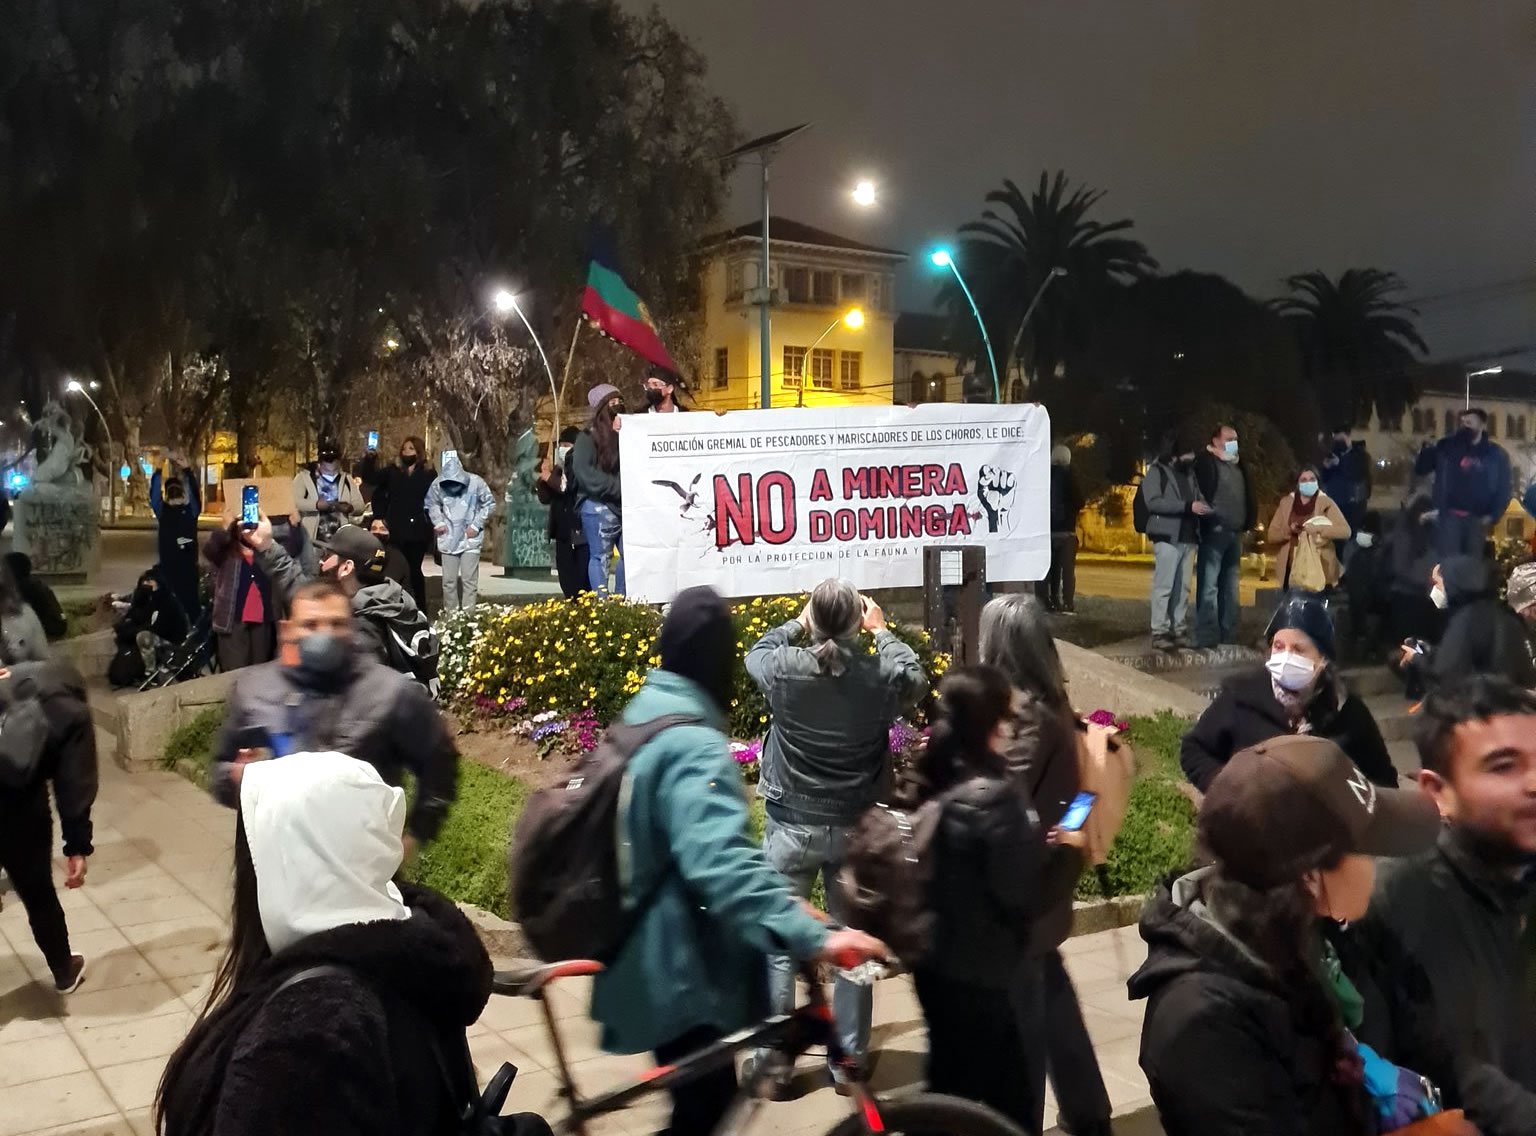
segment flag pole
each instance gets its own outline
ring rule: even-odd
[[[560,430],[560,410],[565,398],[580,329],[584,320],[583,314],[578,312],[568,353],[565,363],[560,387],[554,410],[552,448],[558,445]]]

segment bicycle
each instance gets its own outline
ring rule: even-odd
[[[732,1063],[740,1051],[761,1048],[774,1049],[791,1063],[813,1047],[825,1046],[831,1066],[848,1070],[853,1066],[840,1045],[823,985],[814,965],[804,963],[799,970],[811,990],[809,1001],[787,1014],[776,1015],[730,1035],[673,1064],[659,1066],[630,1083],[592,1097],[581,1097],[574,1084],[554,1013],[544,991],[559,979],[594,976],[604,969],[599,962],[576,960],[543,965],[521,972],[498,972],[493,979],[493,993],[538,1000],[555,1057],[559,1096],[570,1105],[570,1116],[551,1126],[555,1132],[588,1136],[588,1122],[625,1109],[644,1097],[663,1092]],[[1024,1136],[1022,1130],[993,1109],[974,1101],[925,1092],[911,1092],[879,1098],[855,1078],[848,1079],[848,1096],[853,1114],[833,1126],[826,1136],[920,1133],[947,1136]],[[771,1073],[762,1061],[757,1072],[744,1083],[713,1136],[733,1136],[744,1131],[764,1103]],[[855,981],[870,981],[879,976],[878,964],[868,964],[840,974]]]

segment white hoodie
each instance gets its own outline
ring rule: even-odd
[[[410,913],[392,880],[403,860],[402,833],[407,812],[404,791],[386,784],[371,765],[338,753],[298,753],[279,759],[250,763],[245,767],[240,786],[240,809],[256,876],[259,912],[269,948],[275,954],[308,936],[343,925],[408,918]]]

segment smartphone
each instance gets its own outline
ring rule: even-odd
[[[243,528],[253,530],[259,525],[260,517],[259,488],[253,484],[246,484],[242,490],[241,523]]]
[[[1088,791],[1081,791],[1073,800],[1057,826],[1060,830],[1069,831],[1076,831],[1082,828],[1087,819],[1092,807],[1096,800],[1096,794]]]
[[[371,430],[367,432],[366,452],[377,452],[379,444],[379,430]]]

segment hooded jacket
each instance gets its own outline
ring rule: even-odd
[[[425,843],[434,837],[457,792],[458,752],[433,701],[420,684],[366,657],[356,657],[339,685],[334,690],[318,691],[302,682],[298,669],[276,661],[240,670],[229,696],[224,721],[214,744],[209,786],[215,799],[232,808],[238,798],[228,770],[242,745],[242,732],[250,728],[265,731],[279,760],[301,760],[305,752],[337,751],[372,765],[386,782],[398,785],[407,770],[416,778],[416,798],[407,826],[412,835]]]
[[[1459,430],[1434,445],[1424,447],[1416,457],[1414,471],[1417,476],[1435,475],[1434,504],[1436,509],[1448,513],[1466,513],[1493,523],[1500,518],[1508,507],[1512,494],[1512,475],[1508,456],[1502,447],[1484,435],[1476,442],[1469,441]]]
[[[1297,731],[1275,695],[1268,671],[1260,668],[1229,680],[1180,743],[1180,763],[1191,784],[1203,793],[1234,753],[1264,741]],[[1365,702],[1325,676],[1319,681],[1302,717],[1306,732],[1333,740],[1372,781],[1384,787],[1397,787],[1398,776],[1374,718]]]
[[[623,948],[593,983],[591,1016],[603,1026],[602,1046],[612,1052],[647,1052],[705,1026],[727,1033],[744,1027],[767,1013],[765,954],[784,951],[799,959],[812,959],[826,941],[827,928],[805,912],[748,834],[749,813],[741,779],[729,751],[722,711],[698,682],[658,668],[622,713],[625,723],[638,723],[673,714],[697,715],[702,723],[669,728],[639,749],[630,760],[626,771],[627,805],[620,813],[620,837],[629,851],[628,896],[650,896]]]
[[[40,702],[48,725],[37,775],[32,784],[18,789],[0,789],[0,829],[8,823],[7,817],[47,816],[50,784],[60,820],[64,856],[90,856],[93,851],[92,809],[98,792],[99,776],[95,729],[89,707],[84,679],[75,667],[64,661],[18,662],[11,667],[12,678],[0,685],[4,697],[36,697]]]
[[[466,472],[457,454],[451,452],[444,462],[442,471],[427,492],[425,506],[428,517],[436,533],[438,551],[445,555],[478,554],[484,545],[486,523],[495,507],[495,497],[480,475]]]
[[[745,669],[767,700],[773,717],[763,745],[758,794],[791,821],[850,825],[876,801],[879,787],[889,768],[889,730],[894,720],[918,701],[927,689],[927,679],[913,650],[886,629],[875,634],[876,655],[851,650],[843,675],[824,675],[812,651],[794,641],[805,632],[795,620],[765,634],[746,654]]]
[[[1217,923],[1198,896],[1207,869],[1160,886],[1141,915],[1140,931],[1149,948],[1146,961],[1127,983],[1131,999],[1147,999],[1139,1058],[1166,1136],[1367,1136],[1364,1093],[1333,1084],[1335,1055],[1331,1039],[1300,1034],[1284,989],[1261,960]]]
[[[1489,564],[1477,557],[1456,556],[1445,559],[1440,566],[1447,598],[1447,620],[1440,640],[1427,655],[1415,658],[1408,666],[1418,667],[1429,684],[1453,684],[1472,674],[1495,674],[1525,689],[1536,688],[1536,665],[1524,622],[1498,597]]]

